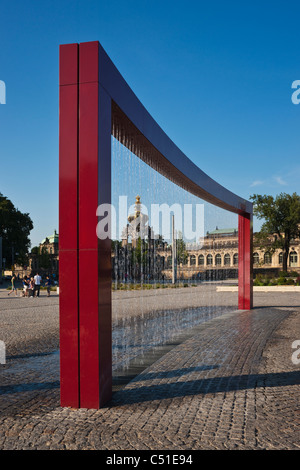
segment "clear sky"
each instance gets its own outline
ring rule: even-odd
[[[26,1],[1,1],[0,54],[0,79],[6,83],[6,105],[0,105],[0,192],[9,197],[21,211],[30,213],[35,227],[30,237],[34,246],[58,227],[58,44],[99,40],[121,73],[147,109],[178,147],[207,174],[232,191],[245,198],[254,193],[262,194],[299,193],[300,106],[292,104],[292,82],[300,79],[300,1],[256,0],[242,2],[235,0],[198,1],[158,0],[80,0]]]

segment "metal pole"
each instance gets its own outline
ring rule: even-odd
[[[175,284],[176,282],[176,277],[177,259],[176,241],[175,230],[175,219],[173,214],[172,216],[172,284]]]

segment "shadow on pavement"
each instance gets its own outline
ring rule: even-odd
[[[48,390],[56,388],[59,388],[61,382],[57,381],[53,381],[55,382],[33,383],[29,383],[10,385],[0,386],[0,395],[12,394],[17,393],[28,392],[42,390]]]
[[[208,366],[210,365],[205,365],[203,366],[186,368],[182,369],[166,371],[155,372],[151,372],[136,376],[132,376],[132,382],[136,382],[140,381],[165,378],[170,378],[183,375],[192,372],[203,371],[215,369],[220,367],[218,365]],[[118,379],[118,376],[115,376],[114,379]]]
[[[221,393],[241,390],[271,387],[282,387],[300,384],[300,371],[293,371],[291,372],[273,373],[261,375],[257,374],[232,376],[224,377],[218,377],[188,381],[170,383],[138,387],[134,389],[124,389],[117,392],[108,406],[111,406],[123,404],[138,403],[155,400],[170,399],[200,394]],[[159,376],[151,373],[152,379]],[[166,372],[166,377],[168,376],[169,372]]]

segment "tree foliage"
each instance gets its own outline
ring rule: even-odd
[[[23,213],[17,209],[9,199],[0,193],[0,237],[2,237],[2,255],[6,260],[6,266],[9,267],[14,263],[24,264],[26,261],[28,252],[30,245],[30,240],[29,238],[30,232],[33,228],[33,223],[28,213]]]
[[[288,257],[292,240],[300,236],[300,196],[295,193],[291,194],[282,193],[275,197],[268,195],[259,195],[255,194],[249,198],[254,202],[254,214],[260,219],[264,219],[260,232],[256,236],[256,241],[262,248],[271,252],[278,248],[283,250],[283,270],[287,271]]]
[[[45,269],[49,269],[51,265],[50,256],[50,255],[46,247],[45,246],[41,246],[40,248],[39,246],[38,262],[38,266],[41,268]]]
[[[186,245],[183,239],[182,233],[180,232],[179,231],[178,237],[176,241],[177,253],[177,263],[180,264],[185,264],[187,263],[188,255],[186,248]]]

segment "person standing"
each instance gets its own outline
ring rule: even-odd
[[[49,276],[46,277],[45,285],[47,289],[47,294],[48,298],[50,296],[51,288],[51,280]]]
[[[28,288],[29,297],[32,298],[34,297],[35,286],[34,279],[32,276],[29,283],[29,290]]]
[[[34,277],[34,292],[36,297],[39,297],[41,281],[42,281],[42,279],[38,272]]]
[[[28,297],[29,281],[26,275],[25,275],[23,279],[23,295],[24,297]]]

